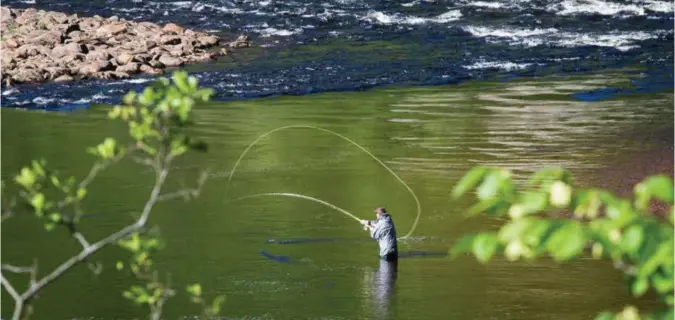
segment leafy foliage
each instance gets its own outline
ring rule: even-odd
[[[161,248],[160,237],[147,233],[146,222],[157,202],[181,197],[188,199],[198,195],[206,175],[199,176],[197,188],[161,193],[173,160],[191,150],[205,151],[207,145],[190,137],[186,130],[192,123],[190,119],[193,108],[200,103],[208,102],[214,90],[199,88],[197,79],[184,72],[175,72],[170,79],[161,78],[140,93],[131,91],[123,99],[123,105],[113,106],[108,115],[110,119],[121,120],[127,124],[131,143],[123,143],[110,136],[96,146],[87,149],[88,153],[95,157],[95,162],[87,177],[79,181],[74,177],[63,178],[59,173],[49,169],[45,159],[35,160],[28,166],[23,167],[14,179],[19,191],[14,198],[6,199],[5,182],[2,182],[2,222],[16,214],[30,214],[43,221],[45,229],[49,231],[59,226],[65,227],[82,246],[82,251],[64,262],[50,273],[38,279],[36,265],[26,268],[3,266],[3,271],[22,272],[29,270],[32,276],[31,285],[26,291],[20,294],[2,274],[2,285],[15,301],[14,319],[25,318],[28,314],[29,302],[38,292],[57,279],[69,269],[104,247],[115,244],[129,251],[131,255],[127,262],[119,261],[114,265],[118,271],[127,270],[144,284],[135,285],[123,292],[123,296],[135,303],[149,307],[151,319],[159,319],[164,302],[175,294],[168,280],[164,282],[154,268],[151,255]],[[89,243],[79,229],[80,218],[84,215],[83,201],[88,195],[88,186],[100,171],[125,158],[129,158],[152,169],[155,173],[155,183],[137,221],[94,243]],[[219,312],[222,298],[217,297],[210,306],[205,306],[206,314],[213,315]]]
[[[451,193],[454,198],[463,197],[474,190],[478,202],[466,211],[470,215],[485,213],[491,216],[506,216],[510,220],[497,231],[465,235],[451,249],[451,256],[456,257],[462,253],[472,253],[481,263],[486,263],[496,255],[503,254],[508,261],[537,259],[547,255],[557,262],[569,261],[589,252],[594,259],[608,259],[614,262],[615,267],[624,272],[630,287],[631,294],[636,297],[642,296],[650,289],[657,293],[662,303],[667,306],[669,312],[648,314],[646,318],[672,318],[674,261],[673,224],[675,213],[673,206],[673,179],[664,175],[650,176],[634,187],[634,199],[622,199],[605,190],[595,188],[587,189],[574,189],[570,173],[560,168],[544,168],[534,173],[527,182],[523,191],[517,191],[508,169],[479,167],[471,170],[462,177]],[[618,314],[601,313],[597,319],[641,319],[635,307],[628,307]],[[669,206],[667,217],[661,217],[650,211],[650,203],[661,202]]]

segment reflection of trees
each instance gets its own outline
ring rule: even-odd
[[[627,98],[590,102],[579,101],[569,97],[572,93],[596,89],[618,81],[605,78],[599,79],[585,79],[538,81],[516,81],[504,84],[484,83],[471,83],[435,89],[409,89],[391,107],[390,119],[394,122],[402,122],[394,126],[410,129],[396,138],[427,150],[421,155],[395,160],[397,165],[408,170],[451,174],[476,165],[500,166],[523,171],[531,171],[535,168],[554,165],[579,170],[594,169],[601,165],[606,158],[616,152],[617,145],[616,136],[627,131],[643,131],[647,128],[661,127],[672,128],[673,115],[672,109],[666,110],[663,105],[672,106],[672,97],[666,96],[635,99]],[[625,148],[630,139],[619,146]],[[636,142],[631,147],[639,147]]]

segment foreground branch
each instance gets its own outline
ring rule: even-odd
[[[18,320],[21,316],[23,312],[23,308],[24,302],[17,292],[5,277],[0,272],[1,281],[2,285],[10,295],[11,295],[15,302],[15,308],[13,316],[13,319]]]
[[[33,272],[34,268],[35,267],[23,267],[15,266],[7,264],[3,264],[2,263],[1,268],[3,271],[7,271],[15,273],[29,273]]]
[[[620,270],[626,274],[633,276],[637,275],[637,271],[635,267],[627,264],[620,260],[619,261],[615,261],[613,265],[616,269]]]
[[[16,304],[13,320],[17,320],[21,317],[24,305],[28,302],[42,289],[60,277],[73,267],[84,261],[89,257],[103,248],[114,243],[139,231],[144,228],[154,205],[158,202],[158,198],[169,171],[168,167],[171,161],[171,156],[167,156],[164,162],[164,168],[160,171],[150,196],[139,219],[135,223],[131,224],[101,240],[90,245],[80,233],[73,234],[83,246],[83,250],[60,265],[46,276],[32,284],[24,293],[19,295],[9,283],[2,277],[2,283],[15,300]],[[89,174],[92,177],[96,174]],[[96,170],[91,171],[96,173]]]

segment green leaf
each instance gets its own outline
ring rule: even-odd
[[[188,83],[191,90],[192,91],[196,90],[198,87],[198,80],[196,77],[192,76],[188,77]]]
[[[488,200],[482,201],[474,205],[468,209],[467,208],[466,216],[474,216],[482,213],[485,212],[491,208],[499,203],[499,199],[492,199]]]
[[[31,204],[34,208],[38,216],[42,216],[42,212],[44,208],[45,201],[45,197],[43,193],[35,193],[31,199]]]
[[[178,72],[174,72],[172,76],[173,81],[175,86],[182,92],[187,94],[188,93],[192,91],[187,79],[187,73],[183,72],[184,71],[180,71]]]
[[[533,192],[529,191],[527,192],[523,192],[520,200],[518,206],[520,216],[530,215],[544,210],[547,204],[547,198],[545,193],[541,192]],[[512,218],[516,218],[517,215],[513,212],[509,212]]]
[[[471,169],[468,173],[463,176],[454,188],[452,194],[455,199],[459,198],[475,187],[485,175],[488,171],[488,168],[482,167],[478,167]]]
[[[33,173],[40,177],[45,177],[46,173],[44,169],[44,160],[43,160],[39,162],[36,160],[32,160]]]
[[[55,187],[61,187],[61,184],[57,176],[56,175],[52,175],[50,178],[52,183]]]
[[[186,152],[188,150],[188,146],[184,143],[183,144],[183,139],[173,139],[171,143],[171,153],[173,156],[177,156],[182,154]]]
[[[525,230],[524,234],[521,237],[524,243],[533,247],[537,248],[545,241],[548,234],[552,232],[552,228],[554,225],[551,221],[545,220],[534,220]],[[539,253],[537,251],[536,249],[535,254]]]
[[[649,284],[648,279],[641,277],[637,277],[631,286],[631,292],[633,296],[638,297],[642,296],[646,292],[649,287]]]
[[[501,228],[498,233],[499,240],[503,243],[507,243],[520,238],[528,227],[533,224],[535,220],[531,218],[525,218],[510,222],[502,227]]]
[[[189,285],[187,286],[186,291],[192,295],[195,296],[201,296],[202,291],[201,288],[200,284],[196,283],[197,284]]]
[[[85,198],[87,192],[86,189],[82,188],[78,188],[76,196],[77,199],[80,200],[84,199],[84,196]]]
[[[544,168],[537,171],[531,176],[527,183],[530,186],[546,185],[554,181],[559,180],[564,182],[568,184],[571,183],[569,173],[564,169],[557,167],[547,167],[549,168]]]
[[[655,198],[668,204],[673,204],[674,198],[674,189],[673,182],[672,178],[665,175],[655,175],[648,178],[643,182],[645,185],[648,193],[654,196]]]
[[[476,236],[473,242],[473,252],[476,257],[480,262],[484,263],[488,262],[497,250],[497,237],[494,233],[484,232],[486,233],[481,233]]]
[[[464,235],[450,250],[450,254],[451,258],[455,258],[458,254],[466,252],[470,252],[473,246],[473,244],[474,238],[478,235],[474,234],[467,234],[469,235]]]
[[[221,295],[216,297],[212,300],[212,301],[210,309],[210,314],[212,315],[216,315],[220,313],[221,306],[222,304],[226,299],[227,298],[223,295]]]
[[[674,288],[674,284],[672,274],[670,278],[659,273],[655,273],[652,277],[651,279],[654,287],[658,292],[664,294],[662,293],[672,292]]]
[[[136,91],[132,90],[130,91],[122,97],[122,102],[127,105],[132,105],[135,101],[137,95]]]
[[[669,257],[669,253],[672,253],[672,246],[659,245],[654,253],[646,259],[646,261],[638,269],[638,276],[642,277],[646,277],[656,271],[659,266]]]
[[[515,239],[510,241],[506,247],[504,253],[508,261],[514,261],[518,260],[521,256],[528,257],[532,255],[531,249],[526,246],[520,239]]]
[[[620,245],[619,245],[622,250],[627,253],[632,254],[636,254],[642,243],[643,239],[643,228],[639,225],[632,225],[625,231],[621,239]]]
[[[118,271],[123,269],[124,267],[124,263],[121,261],[117,261],[116,264],[116,268]]]
[[[584,248],[586,242],[586,238],[583,229],[578,222],[568,222],[554,232],[546,243],[546,247],[554,260],[558,262],[568,260],[579,254]]]
[[[569,185],[561,181],[557,181],[551,184],[549,191],[550,195],[550,202],[554,207],[563,208],[567,207],[571,201],[572,189]]]
[[[26,189],[30,189],[34,184],[35,183],[37,178],[36,176],[31,169],[25,167],[21,170],[20,174],[15,177],[15,181]]]
[[[59,213],[50,213],[48,217],[50,221],[57,223],[60,222],[62,217],[61,216]]]
[[[212,95],[213,96],[215,94],[215,90],[208,88],[204,89],[202,89],[197,92],[196,96],[204,102],[209,101]]]
[[[484,200],[490,200],[495,198],[501,185],[500,173],[497,171],[493,171],[488,173],[483,182],[477,189],[477,195],[479,199]]]

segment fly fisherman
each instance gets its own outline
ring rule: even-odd
[[[380,249],[379,254],[381,259],[389,261],[394,261],[398,259],[397,237],[395,227],[390,215],[385,208],[379,207],[375,211],[378,220],[361,220],[360,223],[364,226],[364,230],[370,231],[371,238],[377,241]]]

